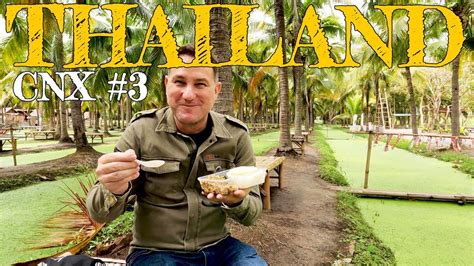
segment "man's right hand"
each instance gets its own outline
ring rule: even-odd
[[[138,178],[140,167],[134,150],[130,149],[124,152],[117,152],[105,154],[98,159],[98,165],[96,169],[97,178],[102,185],[114,194],[119,195],[127,192],[129,180],[130,181]]]

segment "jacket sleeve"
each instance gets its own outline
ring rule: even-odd
[[[252,187],[250,193],[244,199],[241,204],[235,207],[222,207],[227,214],[232,218],[238,222],[246,226],[254,224],[260,216],[262,212],[262,203],[259,190],[259,185]],[[255,166],[256,162],[255,157],[250,138],[249,134],[246,131],[238,140],[237,145],[237,149],[236,158],[235,162],[236,166]]]
[[[94,221],[101,223],[106,223],[111,221],[115,219],[120,216],[124,212],[128,196],[130,195],[131,188],[129,188],[125,194],[119,196],[115,195],[106,189],[101,183],[97,182],[88,193],[87,202],[86,201],[88,213]]]
[[[95,185],[92,187],[87,196],[86,204],[89,214],[94,221],[101,223],[109,222],[117,218],[124,212],[128,197],[133,193],[133,189],[135,182],[129,182],[129,189],[122,195],[115,195],[105,188],[102,184],[97,181]],[[133,125],[130,125],[125,131],[119,140],[114,150],[117,151],[125,151],[128,149],[134,149],[138,157],[138,142],[134,132]]]

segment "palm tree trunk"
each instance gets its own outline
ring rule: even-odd
[[[404,73],[407,80],[408,89],[410,97],[411,118],[411,122],[412,132],[414,135],[418,134],[417,120],[416,109],[416,102],[414,88],[412,81],[412,77],[411,72],[409,67],[405,68],[405,73]]]
[[[71,101],[71,115],[73,127],[74,135],[74,139],[76,147],[76,152],[84,152],[95,151],[89,144],[85,132],[85,126],[83,116],[81,109],[81,101]],[[76,95],[77,98],[80,95]]]
[[[51,100],[48,104],[48,106],[50,110],[49,128],[49,130],[54,130],[55,128],[55,109],[54,102]]]
[[[123,101],[120,101],[120,121],[119,126],[122,131],[125,129],[125,100],[121,100]]]
[[[126,97],[126,126],[128,126],[132,117],[132,106],[131,99],[128,97]]]
[[[215,8],[211,10],[210,25],[210,38],[211,46],[215,47],[211,50],[213,58],[216,60],[216,63],[224,62],[229,60],[231,56],[229,25],[227,17],[222,8]],[[220,67],[218,70],[219,80],[222,84],[222,89],[216,101],[213,109],[217,112],[227,115],[234,116],[233,109],[232,75],[232,67]],[[206,0],[206,4],[224,4],[228,1],[220,0]]]
[[[459,77],[460,59],[460,55],[458,55],[454,60],[452,63],[452,87],[451,120],[451,128],[452,136],[459,136],[460,134],[460,105],[459,82]]]
[[[104,125],[103,124],[104,129],[103,130],[104,136],[111,136],[109,131],[108,122],[108,108],[106,103],[104,99],[104,105],[103,103],[104,108],[103,113],[103,118],[102,118]]]
[[[73,143],[73,140],[69,136],[68,131],[68,127],[67,123],[68,117],[66,105],[65,101],[59,101],[58,120],[58,124],[60,124],[59,129],[59,143]],[[55,72],[59,72],[63,71],[64,57],[64,45],[61,32],[60,33],[58,29],[55,33],[54,37],[55,51],[54,55],[56,63],[53,73],[56,77]],[[54,111],[52,116],[54,118]],[[76,150],[78,147],[76,144]]]
[[[95,113],[92,111],[93,105],[92,107],[92,103],[89,108],[89,128],[92,128],[93,126],[93,121]]]
[[[99,132],[100,120],[99,104],[99,100],[97,100],[94,105],[94,132],[98,133]]]
[[[306,128],[307,132],[310,128],[312,128],[312,113],[311,98],[310,100],[311,95],[311,91],[309,88],[305,88],[306,105]]]
[[[296,154],[292,147],[292,144],[290,139],[289,108],[289,94],[288,77],[287,68],[281,67],[278,70],[278,74],[280,97],[280,113],[279,117],[280,129],[280,133],[279,146],[277,150],[277,155],[291,155]],[[282,0],[274,0],[274,6],[275,16],[278,38],[282,38],[282,50],[286,52],[285,25],[283,5]],[[283,60],[285,63],[285,53],[283,53]]]
[[[57,113],[57,120],[55,124],[55,129],[54,138],[55,140],[59,140],[60,138],[61,129],[60,112],[60,101],[56,99],[53,96],[51,100],[51,102],[54,106],[54,111],[55,117]],[[54,103],[53,100],[53,98],[54,99]]]
[[[244,102],[243,95],[243,90],[242,87],[239,91],[239,119],[243,121],[244,119],[243,100]]]
[[[424,126],[425,128],[424,119],[423,102],[423,95],[421,95],[420,100],[419,108],[420,118],[420,126],[423,130]]]
[[[302,74],[304,71],[304,67],[293,67],[293,77],[295,93],[295,114],[294,118],[295,124],[295,136],[302,136],[301,132],[302,130],[302,90],[301,86]],[[299,5],[299,1],[296,0],[292,0],[293,16],[293,34],[292,38],[293,50],[295,49],[296,45],[297,37],[301,23],[301,18],[298,12]],[[298,49],[295,56],[295,62],[300,63],[304,63],[301,55]]]
[[[109,106],[109,124],[110,128],[108,129],[113,130],[115,129],[114,115],[113,110],[114,110],[113,107],[113,103],[111,102]]]
[[[298,136],[302,136],[302,93],[301,82],[301,77],[303,70],[303,68],[299,67],[293,67],[293,76],[295,91],[295,114],[294,118],[295,124],[295,135]],[[300,56],[296,56],[300,58],[302,57]]]
[[[44,116],[43,109],[43,103],[41,102],[37,102],[38,106],[37,107],[38,123],[38,126],[41,131],[43,128],[43,120]]]
[[[76,152],[80,152],[95,151],[89,144],[85,132],[85,126],[81,108],[81,101],[71,101],[71,115],[74,134],[74,139],[76,147]],[[85,4],[86,0],[76,0],[76,4]]]
[[[59,114],[60,120],[60,135],[59,142],[62,143],[73,143],[73,140],[69,137],[67,125],[67,120],[66,103],[62,101],[60,103],[60,110]]]

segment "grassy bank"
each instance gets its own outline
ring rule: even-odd
[[[427,144],[424,143],[413,147],[410,146],[411,142],[408,140],[400,140],[396,145],[396,147],[402,149],[413,152],[417,154],[441,160],[441,161],[453,163],[455,168],[463,172],[469,174],[474,179],[474,159],[467,154],[451,150],[443,150],[439,151],[428,149]],[[396,142],[392,137],[391,143]]]
[[[395,258],[393,252],[374,234],[373,230],[364,219],[357,205],[357,198],[349,193],[342,192],[338,192],[337,198],[338,202],[337,209],[339,217],[343,220],[346,225],[344,242],[354,243],[354,253],[352,262],[358,265],[362,264],[367,265],[391,265],[395,264]],[[319,164],[320,166],[320,176],[325,180],[334,184],[346,186],[348,183],[343,174],[339,171],[338,162],[335,157],[333,151],[325,139],[324,135],[319,128],[314,138],[315,146],[319,150],[320,156]]]
[[[46,182],[37,175],[19,175],[12,178],[0,178],[0,193],[5,192],[32,185]],[[55,180],[59,180],[63,178],[68,176],[81,174],[90,170],[90,168],[86,165],[79,165],[76,167],[61,169],[59,169],[54,172],[50,172],[54,177]]]

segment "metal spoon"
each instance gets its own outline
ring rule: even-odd
[[[162,160],[153,160],[147,161],[139,160],[137,161],[141,164],[140,165],[150,168],[156,168],[162,166],[165,162]]]

